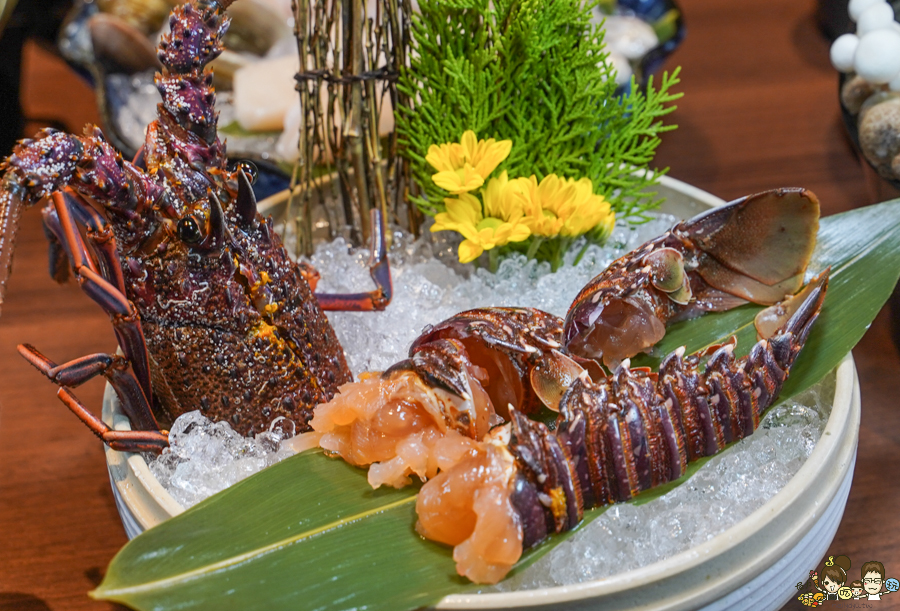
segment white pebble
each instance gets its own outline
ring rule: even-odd
[[[859,44],[856,51],[854,62],[857,73],[872,84],[882,84],[890,82],[900,73],[900,35],[892,29],[883,29],[872,32],[860,38]]]
[[[623,85],[629,82],[633,73],[631,66],[627,58],[619,53],[610,50],[607,62],[611,63],[616,71],[615,81],[617,85]]]
[[[900,74],[897,76],[888,83],[889,89],[892,91],[900,91]]]
[[[861,36],[874,31],[890,27],[894,22],[894,12],[892,7],[885,3],[876,3],[865,10],[860,16],[857,22],[857,35]]]
[[[848,11],[851,19],[855,22],[858,20],[863,12],[870,7],[876,4],[888,4],[883,0],[850,0],[848,7]]]
[[[854,58],[859,42],[858,36],[848,33],[837,38],[833,43],[830,50],[830,58],[834,67],[841,72],[850,72],[854,70]]]
[[[604,28],[605,32],[604,40],[609,50],[617,52],[631,60],[638,60],[659,44],[659,39],[651,26],[639,18],[625,15],[612,15],[605,18]]]

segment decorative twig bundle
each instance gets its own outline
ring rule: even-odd
[[[300,250],[309,255],[312,250],[313,209],[318,197],[326,212],[330,228],[352,226],[352,239],[362,243],[369,238],[369,210],[374,206],[380,207],[387,218],[416,232],[418,228],[414,207],[405,211],[404,192],[409,171],[397,153],[397,140],[393,130],[382,140],[379,131],[379,120],[382,115],[391,116],[396,107],[410,105],[394,84],[405,61],[409,40],[410,0],[375,0],[367,4],[360,0],[293,0],[296,37],[301,69],[296,76],[300,100],[299,158],[293,173],[287,219],[294,201],[301,207],[296,219]],[[322,180],[337,173],[337,180]]]

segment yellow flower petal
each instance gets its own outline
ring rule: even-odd
[[[528,238],[531,234],[530,229],[523,223],[517,223],[514,227],[508,238],[508,242],[519,242],[524,240]]]
[[[491,228],[483,228],[478,233],[478,240],[481,246],[486,250],[491,249],[500,244],[500,240],[498,238],[498,230]]]
[[[468,237],[477,235],[476,226],[482,219],[480,202],[473,196],[469,194],[460,194],[459,199],[447,198],[444,201],[447,211],[435,215],[435,222],[431,229],[432,232],[446,230],[456,231]]]
[[[561,235],[568,236],[578,236],[592,230],[609,218],[611,214],[610,205],[601,195],[595,195],[592,191],[592,185],[589,179],[583,179],[574,184],[575,192],[573,199],[574,208],[572,214],[565,219],[564,226],[561,230]]]
[[[458,194],[458,198],[445,198],[444,202],[448,213],[455,222],[474,226],[481,222],[483,218],[481,211],[481,204],[475,196],[467,193]]]
[[[453,221],[448,213],[444,212],[435,215],[435,221],[430,230],[431,232],[435,232],[445,230],[457,230],[458,223]]]
[[[436,185],[452,194],[457,194],[469,192],[483,185],[484,181],[483,177],[478,174],[470,164],[466,163],[461,169],[454,171],[444,171],[433,174],[432,179]]]
[[[478,146],[473,154],[468,158],[468,162],[474,166],[477,173],[485,178],[492,173],[501,162],[507,158],[511,150],[512,140],[504,140],[497,143],[493,138],[486,141],[480,141]]]
[[[439,145],[431,145],[426,156],[426,161],[439,172],[454,172],[462,168],[465,162],[462,147],[456,143],[448,143]]]
[[[465,240],[460,244],[458,252],[459,254],[459,259],[461,263],[467,263],[472,261],[479,257],[484,252],[484,248],[477,243],[473,242],[470,240]]]
[[[460,171],[467,164],[472,166],[472,170],[485,180],[510,153],[512,145],[512,140],[505,140],[498,142],[494,139],[479,140],[473,130],[467,130],[461,137],[459,143],[447,143],[439,145],[431,145],[426,156],[426,161],[440,173]]]
[[[478,140],[474,130],[466,130],[460,138],[460,145],[467,161],[470,161],[473,157],[478,145]]]
[[[491,179],[483,191],[484,209],[485,215],[500,218],[506,221],[512,221],[520,218],[524,215],[523,182],[519,179],[509,180],[505,170],[500,176]]]

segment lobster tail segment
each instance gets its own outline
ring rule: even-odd
[[[816,277],[799,293],[783,301],[760,312],[755,319],[755,325],[760,338],[767,338],[772,347],[772,353],[777,363],[785,372],[789,370],[807,339],[813,324],[818,317],[825,298],[830,272],[829,268]]]

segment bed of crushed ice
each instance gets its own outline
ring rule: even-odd
[[[780,490],[809,456],[827,421],[833,394],[833,379],[771,410],[756,433],[707,463],[688,482],[656,500],[638,507],[630,504],[616,505],[526,570],[496,587],[501,590],[543,587],[604,577],[652,563],[708,540],[753,512]],[[606,248],[590,246],[576,266],[574,250],[562,269],[551,274],[549,265],[514,257],[503,261],[496,275],[482,269],[466,269],[455,262],[452,242],[430,236],[416,241],[397,233],[391,253],[394,299],[383,313],[328,313],[354,373],[383,369],[404,358],[409,345],[425,326],[472,307],[515,305],[536,307],[562,316],[581,287],[614,259],[672,226],[675,217],[662,216],[641,226],[618,226]],[[181,416],[170,433],[170,449],[149,464],[152,472],[179,503],[187,507],[293,453],[281,442],[293,434],[290,423],[277,422],[271,431],[248,440],[235,434],[226,423],[211,423],[197,411]],[[322,274],[320,292],[356,292],[370,288],[366,250],[352,251],[342,239],[319,247],[311,262]]]

